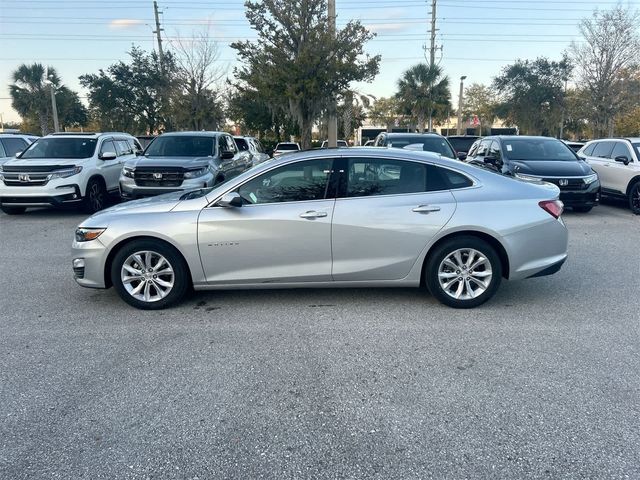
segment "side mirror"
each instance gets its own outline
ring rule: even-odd
[[[624,156],[618,156],[613,159],[617,162],[620,162],[624,164],[624,165],[628,165],[630,162],[630,161],[627,156],[622,155]]]
[[[467,153],[463,152],[457,152],[456,155],[457,158],[462,161],[466,160],[467,157]]]
[[[484,163],[487,163],[492,165],[496,165],[498,162],[498,161],[497,157],[493,156],[485,156],[484,159]]]
[[[136,150],[135,153],[136,156],[142,156],[143,154],[143,150]]]
[[[21,156],[23,152],[24,151],[19,151],[15,153],[14,156],[16,158],[21,158]]]
[[[98,157],[102,160],[113,160],[117,158],[117,156],[115,152],[108,151],[103,153]]]
[[[234,154],[232,151],[226,150],[221,152],[221,156],[220,156],[222,160],[228,160],[234,158]]]
[[[233,191],[234,192],[229,192],[224,195],[218,200],[217,205],[224,207],[240,207],[243,205],[243,201],[241,197],[237,192]]]

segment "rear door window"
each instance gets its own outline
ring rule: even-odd
[[[608,141],[598,142],[595,147],[592,156],[602,158],[608,159],[613,149],[614,142]]]
[[[360,158],[348,160],[346,197],[355,197],[402,194],[422,192],[427,191],[427,164],[391,159]]]
[[[587,156],[591,156],[596,145],[598,145],[595,143],[593,143],[589,145],[580,153],[583,155]]]

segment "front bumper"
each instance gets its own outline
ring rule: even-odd
[[[120,196],[124,199],[129,200],[159,195],[178,191],[193,190],[213,186],[214,182],[214,177],[212,173],[207,174],[193,179],[184,179],[179,187],[162,187],[158,186],[150,187],[144,187],[136,185],[135,179],[121,175],[119,181]]]
[[[84,287],[95,288],[106,288],[105,279],[105,265],[107,254],[106,247],[102,244],[99,239],[86,242],[80,242],[74,241],[72,245],[72,266],[75,281],[80,285]]]
[[[589,185],[587,189],[577,190],[565,190],[561,189],[559,199],[568,207],[592,207],[599,204],[600,196],[600,183],[597,181]]]
[[[0,188],[0,205],[23,207],[48,206],[59,206],[65,204],[78,202],[82,200],[81,190],[77,184],[68,184],[56,186],[10,186],[2,185]]]

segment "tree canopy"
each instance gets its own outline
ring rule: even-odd
[[[246,15],[249,22],[258,35],[258,40],[236,42],[231,45],[237,52],[242,65],[234,70],[238,82],[244,89],[259,92],[271,111],[284,113],[291,117],[299,127],[302,148],[310,148],[312,126],[327,108],[331,99],[347,89],[352,81],[371,81],[378,72],[380,56],[370,57],[364,54],[364,44],[374,36],[357,21],[351,21],[333,36],[329,24],[326,0],[304,0],[297,2],[285,0],[246,1]]]

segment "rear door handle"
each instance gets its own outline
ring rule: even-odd
[[[422,213],[426,213],[437,212],[441,210],[442,209],[438,206],[424,205],[420,205],[412,209],[413,212]]]
[[[298,216],[302,217],[300,218],[311,219],[323,217],[327,217],[327,212],[317,211],[309,211],[302,213]]]

